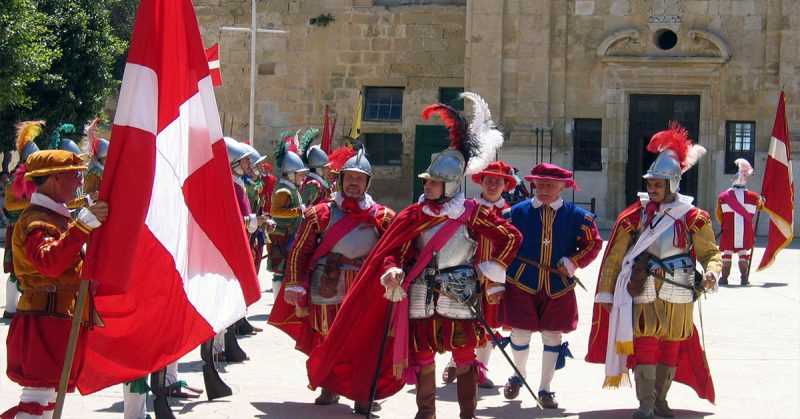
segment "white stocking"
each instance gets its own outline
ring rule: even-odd
[[[17,288],[16,283],[8,280],[6,282],[6,306],[5,310],[10,313],[15,313],[16,309],[17,303],[20,297],[20,294]]]
[[[24,403],[37,403],[43,406],[46,406],[56,401],[56,390],[53,388],[45,388],[23,387],[20,397],[20,401]],[[47,410],[41,415],[33,415],[26,413],[17,413],[16,419],[51,419],[53,415],[53,410]]]
[[[513,328],[510,337],[514,362],[521,374],[523,379],[527,377],[527,365],[529,350],[529,345],[532,333],[532,331],[528,330]]]
[[[558,352],[552,352],[544,350],[542,357],[542,373],[539,391],[545,391],[550,392],[550,385],[554,376],[556,364],[559,354]],[[561,346],[562,333],[557,331],[541,331],[543,345],[552,346]]]

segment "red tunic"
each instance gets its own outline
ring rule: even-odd
[[[311,305],[309,316],[298,317],[295,307],[284,300],[284,288],[291,286],[303,286],[306,290],[306,299],[310,294],[308,278],[314,267],[309,263],[321,237],[330,223],[331,205],[338,205],[332,201],[316,205],[305,212],[287,260],[283,286],[276,297],[273,309],[270,314],[269,323],[285,332],[297,342],[295,348],[309,355],[313,349],[320,344],[327,334],[337,315],[340,305]],[[379,236],[386,232],[395,214],[389,207],[378,205],[367,217],[367,223],[375,227]],[[346,282],[345,290],[347,291],[356,277],[346,270]]]
[[[484,297],[482,301],[482,310],[485,319],[491,328],[498,328],[501,326],[497,319],[499,304],[489,304],[488,295],[486,291],[486,287],[484,284]],[[478,243],[478,250],[476,253],[476,263],[479,263],[491,257],[492,243],[483,236],[480,236]],[[502,207],[493,206],[489,207],[495,215],[502,218],[502,213],[504,209],[510,208],[509,204],[504,202]],[[484,205],[479,201],[473,199],[473,202]]]
[[[353,400],[370,400],[369,391],[380,351],[383,333],[391,302],[383,297],[385,290],[379,277],[390,267],[408,268],[415,251],[412,241],[420,232],[445,221],[444,217],[432,217],[423,213],[420,204],[412,204],[400,213],[370,254],[346,297],[328,336],[312,353],[307,363],[311,387],[322,387]],[[478,237],[485,235],[494,244],[490,260],[504,267],[513,259],[521,241],[519,233],[504,220],[483,207],[478,207],[468,221],[467,227]],[[388,351],[382,356],[376,399],[382,399],[397,393],[405,384],[405,380],[394,377],[392,356]],[[390,333],[386,338],[386,348],[394,347],[394,337]]]
[[[721,251],[736,251],[752,249],[754,244],[754,228],[753,219],[755,214],[763,205],[761,198],[757,193],[741,188],[730,188],[719,194],[716,211],[716,217],[722,228],[719,247]]]

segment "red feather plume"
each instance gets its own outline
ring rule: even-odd
[[[330,170],[335,172],[339,172],[344,165],[347,160],[356,155],[356,151],[350,145],[346,145],[335,150],[328,155],[330,166]]]
[[[465,144],[468,131],[468,124],[465,118],[456,110],[451,107],[441,103],[437,103],[426,107],[422,112],[423,119],[428,120],[431,114],[437,114],[441,118],[449,132],[450,148],[458,149],[463,152],[465,148]]]
[[[656,133],[651,139],[647,146],[647,150],[657,154],[665,150],[670,150],[675,153],[682,170],[687,169],[687,156],[693,144],[689,136],[688,131],[677,122],[671,120],[668,130]]]

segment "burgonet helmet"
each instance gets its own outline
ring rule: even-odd
[[[76,131],[74,125],[66,123],[58,126],[50,139],[49,146],[48,148],[52,150],[64,150],[69,151],[83,158],[85,156],[88,160],[88,156],[83,153],[75,142],[68,138],[64,138],[64,134],[74,134]]]
[[[470,92],[463,92],[460,97],[470,99],[473,103],[474,115],[470,123],[459,112],[449,106],[440,103],[429,106],[422,111],[422,116],[426,121],[432,113],[439,115],[449,132],[450,147],[434,157],[429,167],[418,178],[437,180],[445,183],[444,195],[449,198],[460,192],[462,178],[479,172],[495,159],[496,152],[503,143],[503,134],[497,130],[491,118],[491,114],[487,103],[477,94]]]
[[[234,167],[240,160],[248,155],[249,150],[245,148],[243,144],[236,140],[230,137],[223,137],[223,141],[225,142],[226,149],[229,159],[229,164]]]
[[[322,150],[320,146],[311,146],[311,144],[317,137],[319,133],[319,129],[315,128],[308,128],[299,141],[299,151],[307,167],[313,171],[316,169],[325,167],[330,165],[328,155]]]
[[[277,144],[275,156],[276,166],[284,176],[297,172],[302,172],[310,170],[305,165],[299,153],[298,138],[299,130],[294,136],[283,134]]]
[[[348,159],[343,165],[340,171],[338,179],[339,184],[343,185],[344,172],[347,171],[362,173],[368,175],[367,184],[367,189],[370,186],[372,178],[372,168],[370,163],[366,156],[363,146],[357,148],[356,154]]]
[[[267,156],[262,156],[254,147],[249,144],[245,143],[241,143],[241,145],[247,152],[246,156],[250,161],[251,165],[251,169],[257,176],[261,175],[259,167],[267,160]]]
[[[671,121],[668,130],[656,133],[651,139],[647,147],[648,151],[659,154],[643,177],[645,179],[667,179],[669,188],[668,193],[677,193],[682,175],[699,161],[706,152],[705,148],[692,143],[688,136],[688,131],[676,122]]]

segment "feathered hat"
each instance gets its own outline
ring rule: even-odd
[[[19,156],[19,166],[15,171],[13,177],[12,190],[15,196],[19,199],[28,199],[35,190],[35,185],[30,180],[26,180],[25,177],[27,170],[26,162],[28,157],[39,149],[34,140],[38,136],[41,134],[45,121],[41,120],[25,121],[16,124],[16,145]]]
[[[345,162],[352,157],[356,155],[356,151],[351,142],[348,141],[341,147],[333,151],[328,156],[330,167],[331,172],[336,173],[340,172]]]
[[[65,134],[74,134],[76,131],[74,125],[65,123],[58,126],[53,134],[50,139],[49,146],[48,148],[54,150],[61,149],[62,137]]]
[[[461,178],[480,172],[491,162],[495,160],[497,149],[503,144],[503,134],[497,130],[491,118],[491,114],[487,103],[477,94],[470,92],[463,92],[460,97],[469,99],[473,102],[474,114],[470,122],[456,110],[449,106],[439,103],[426,107],[422,112],[423,119],[427,120],[433,114],[439,115],[449,132],[450,147],[436,157],[426,171],[419,175],[420,178],[437,180],[445,182],[445,196],[451,197],[459,190]]]
[[[735,186],[745,186],[748,178],[752,176],[754,172],[752,165],[744,158],[739,158],[734,161],[738,168],[737,177],[734,179],[732,184]]]
[[[282,132],[276,144],[275,158],[276,166],[282,174],[287,174],[293,172],[306,171],[307,169],[300,156],[300,152],[298,140],[299,134],[299,129],[293,136],[288,132]]]
[[[670,184],[670,192],[677,192],[681,176],[698,162],[707,153],[705,148],[692,142],[689,138],[688,131],[675,121],[670,121],[668,130],[655,133],[646,147],[648,151],[659,154],[646,173],[642,178],[649,179],[668,179]]]

